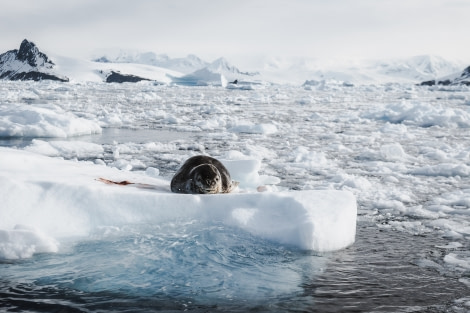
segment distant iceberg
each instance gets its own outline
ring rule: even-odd
[[[260,73],[256,72],[242,72],[237,68],[229,64],[227,60],[223,58],[219,58],[207,66],[192,73],[181,77],[172,77],[173,81],[178,84],[190,86],[205,86],[210,85],[227,87],[229,81],[252,79]]]

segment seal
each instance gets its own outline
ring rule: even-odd
[[[238,186],[239,183],[231,180],[231,177],[228,171],[222,163],[216,159],[208,156],[198,155],[188,159],[174,175],[171,181],[171,191],[175,193],[198,194],[206,194],[229,193]]]

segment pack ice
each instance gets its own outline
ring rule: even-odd
[[[123,227],[127,225],[151,225],[179,220],[186,220],[204,224],[221,223],[278,243],[321,252],[342,249],[353,243],[355,238],[357,208],[355,197],[348,191],[325,190],[264,192],[257,192],[255,188],[229,194],[211,195],[183,195],[170,193],[168,180],[150,176],[144,173],[123,171],[90,162],[79,162],[47,157],[26,151],[0,147],[0,196],[2,200],[0,214],[0,257],[11,259],[31,257],[35,253],[58,252],[62,241],[87,237],[96,230],[103,227]],[[242,185],[252,183],[258,176],[259,163],[249,160],[226,161],[227,166]],[[104,178],[115,181],[127,180],[136,184],[124,186],[104,184],[99,178]]]

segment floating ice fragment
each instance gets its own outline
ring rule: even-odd
[[[159,169],[152,167],[148,167],[145,171],[146,175],[153,177],[158,177],[160,173],[159,170]]]
[[[458,254],[454,253],[450,253],[444,257],[444,260],[447,264],[455,266],[464,270],[466,270],[470,269],[470,257],[460,256]]]
[[[446,245],[436,245],[437,248],[446,249],[454,249],[462,247],[462,244],[459,242],[451,242]]]
[[[88,135],[102,132],[101,127],[93,121],[77,117],[72,113],[64,111],[58,107],[50,108],[35,107],[30,105],[24,105],[20,104],[14,105],[0,105],[0,137],[55,137],[64,138],[72,136]]]
[[[399,143],[395,143],[393,144],[384,145],[380,148],[380,152],[384,160],[391,161],[401,161],[407,157],[407,155],[400,144]]]
[[[266,134],[266,135],[275,133],[278,131],[276,126],[272,124],[255,124],[248,123],[244,124],[241,124],[233,127],[229,129],[229,131],[239,133],[261,134]]]
[[[446,127],[457,127],[466,128],[470,127],[470,113],[464,110],[456,108],[448,108],[440,105],[436,105],[418,102],[409,102],[405,101],[397,104],[389,104],[370,112],[363,114],[363,117],[373,119],[383,120],[392,123],[402,123],[410,125],[415,125],[423,127],[439,126]]]
[[[464,164],[458,164],[444,163],[442,164],[432,165],[428,165],[412,170],[411,174],[417,175],[434,176],[442,176],[446,177],[457,176],[465,177],[470,176],[470,167]]]
[[[311,151],[306,147],[300,146],[292,151],[291,156],[291,160],[295,163],[296,167],[313,168],[328,166],[329,162],[324,153],[323,152]]]

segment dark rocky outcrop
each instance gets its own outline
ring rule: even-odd
[[[0,55],[0,79],[11,80],[32,80],[36,81],[43,80],[53,80],[65,82],[69,81],[69,78],[55,74],[52,70],[55,65],[44,53],[40,52],[36,45],[34,43],[24,39],[21,44],[19,50],[16,49],[8,51]]]
[[[448,79],[444,80],[435,80],[425,81],[419,84],[422,86],[428,86],[441,85],[448,86],[446,85],[450,85],[453,83]]]
[[[52,80],[64,82],[69,82],[68,78],[62,78],[51,74],[34,71],[26,72],[15,73],[11,71],[7,71],[5,72],[0,74],[0,79],[15,80],[23,80],[21,81],[28,80],[38,81],[45,80]]]
[[[105,63],[111,63],[111,61],[105,56],[103,56],[99,58],[93,60],[94,62]]]
[[[450,77],[446,78],[421,82],[419,85],[424,86],[428,86],[441,85],[445,86],[452,85],[463,85],[470,86],[470,66],[466,68],[459,74],[453,75]]]
[[[135,83],[141,81],[150,81],[150,79],[144,78],[138,76],[126,74],[122,74],[118,72],[112,71],[111,72],[108,76],[107,76],[105,81],[108,83],[123,83],[128,82]]]
[[[21,44],[16,56],[19,61],[26,62],[32,67],[43,66],[47,68],[53,68],[54,64],[45,54],[39,51],[39,50],[33,42],[29,42],[28,40],[24,39]]]

